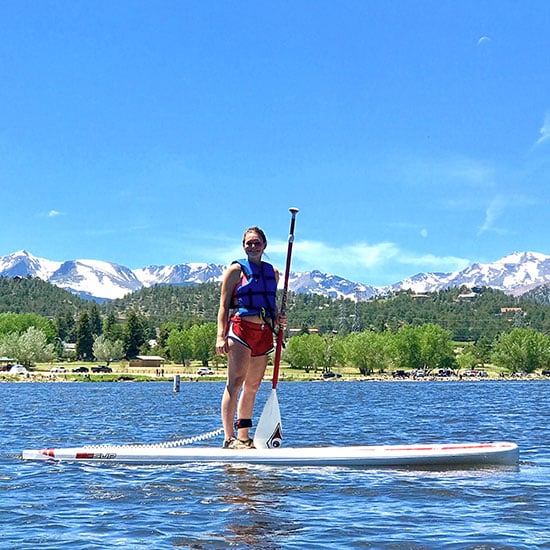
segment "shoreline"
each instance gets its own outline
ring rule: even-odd
[[[10,374],[5,365],[0,365],[0,382],[80,382],[84,383],[105,382],[173,382],[176,386],[176,376],[181,384],[192,382],[220,382],[226,380],[227,368],[225,364],[218,362],[206,367],[198,360],[186,365],[169,363],[158,366],[132,366],[126,361],[111,362],[107,365],[94,362],[75,361],[70,363],[39,363],[20,374]],[[324,373],[319,369],[304,370],[291,367],[288,363],[282,363],[279,376],[279,382],[324,382],[328,383],[345,382],[467,382],[550,380],[550,371],[542,369],[531,373],[520,372],[513,374],[501,370],[490,364],[479,367],[454,371],[450,369],[433,369],[430,373],[422,369],[406,369],[400,368],[385,372],[377,372],[366,375],[359,372],[359,369],[351,367],[340,367]],[[272,383],[273,365],[269,364],[263,378],[263,382]],[[101,368],[100,372],[93,372],[96,368]]]
[[[145,382],[160,383],[173,383],[175,376],[180,376],[180,383],[185,384],[201,382],[203,383],[222,382],[226,380],[225,375],[221,376],[217,375],[203,376],[184,374],[173,374],[164,376],[130,373],[95,374],[87,375],[76,375],[72,373],[60,374],[38,371],[25,374],[11,375],[6,372],[0,372],[0,383],[93,383],[101,382],[118,383],[124,382],[141,383]],[[394,383],[399,382],[414,383],[437,382],[443,383],[448,382],[476,383],[502,381],[507,382],[536,381],[550,380],[549,376],[538,374],[488,376],[484,377],[452,376],[395,377],[390,374],[386,375],[379,374],[368,376],[359,375],[355,376],[344,376],[325,379],[320,375],[302,375],[297,376],[289,375],[280,377],[279,382],[312,382],[335,383],[357,382],[372,383]],[[271,383],[272,379],[270,375],[263,379],[263,383]]]

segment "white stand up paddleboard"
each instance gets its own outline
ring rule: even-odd
[[[228,464],[253,464],[283,466],[337,466],[360,467],[458,466],[513,465],[517,464],[519,459],[519,450],[517,444],[510,442],[488,442],[482,443],[427,444],[378,446],[318,447],[299,447],[234,450],[211,447],[191,447],[165,448],[153,445],[133,446],[95,446],[34,450],[24,450],[22,456],[23,460],[58,461],[66,461],[90,463],[173,464],[209,463]]]

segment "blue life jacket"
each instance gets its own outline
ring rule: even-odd
[[[274,269],[272,265],[262,261],[260,265],[249,262],[247,258],[232,262],[232,264],[238,263],[241,266],[242,274],[240,283],[236,286],[233,296],[232,308],[238,308],[238,314],[242,317],[256,315],[268,318],[274,319],[276,315],[276,302],[277,282]]]

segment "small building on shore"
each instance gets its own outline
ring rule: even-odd
[[[154,368],[158,369],[163,367],[166,360],[165,358],[158,356],[149,356],[141,355],[129,360],[129,368]]]

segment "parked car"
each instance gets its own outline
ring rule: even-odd
[[[89,371],[89,369],[88,368],[84,366],[80,366],[80,367],[75,368],[71,371],[74,373],[88,373]]]
[[[215,374],[213,370],[209,368],[205,367],[202,367],[197,370],[197,374],[201,376],[207,375],[211,375]]]
[[[464,372],[463,375],[469,377],[487,377],[488,375],[486,371],[481,369],[472,369]]]
[[[50,373],[55,374],[63,374],[67,373],[67,369],[65,367],[61,366],[55,366],[50,369]]]
[[[400,369],[398,369],[392,373],[392,376],[395,378],[407,378],[410,376],[410,372]]]
[[[453,373],[452,369],[446,368],[440,368],[438,371],[437,376],[444,377],[449,377],[454,375],[454,371]]]
[[[11,366],[9,372],[9,374],[14,375],[24,375],[28,372],[26,368],[22,365],[17,364]]]
[[[112,369],[109,367],[105,365],[102,365],[98,366],[92,367],[92,372],[95,373],[112,373]]]

